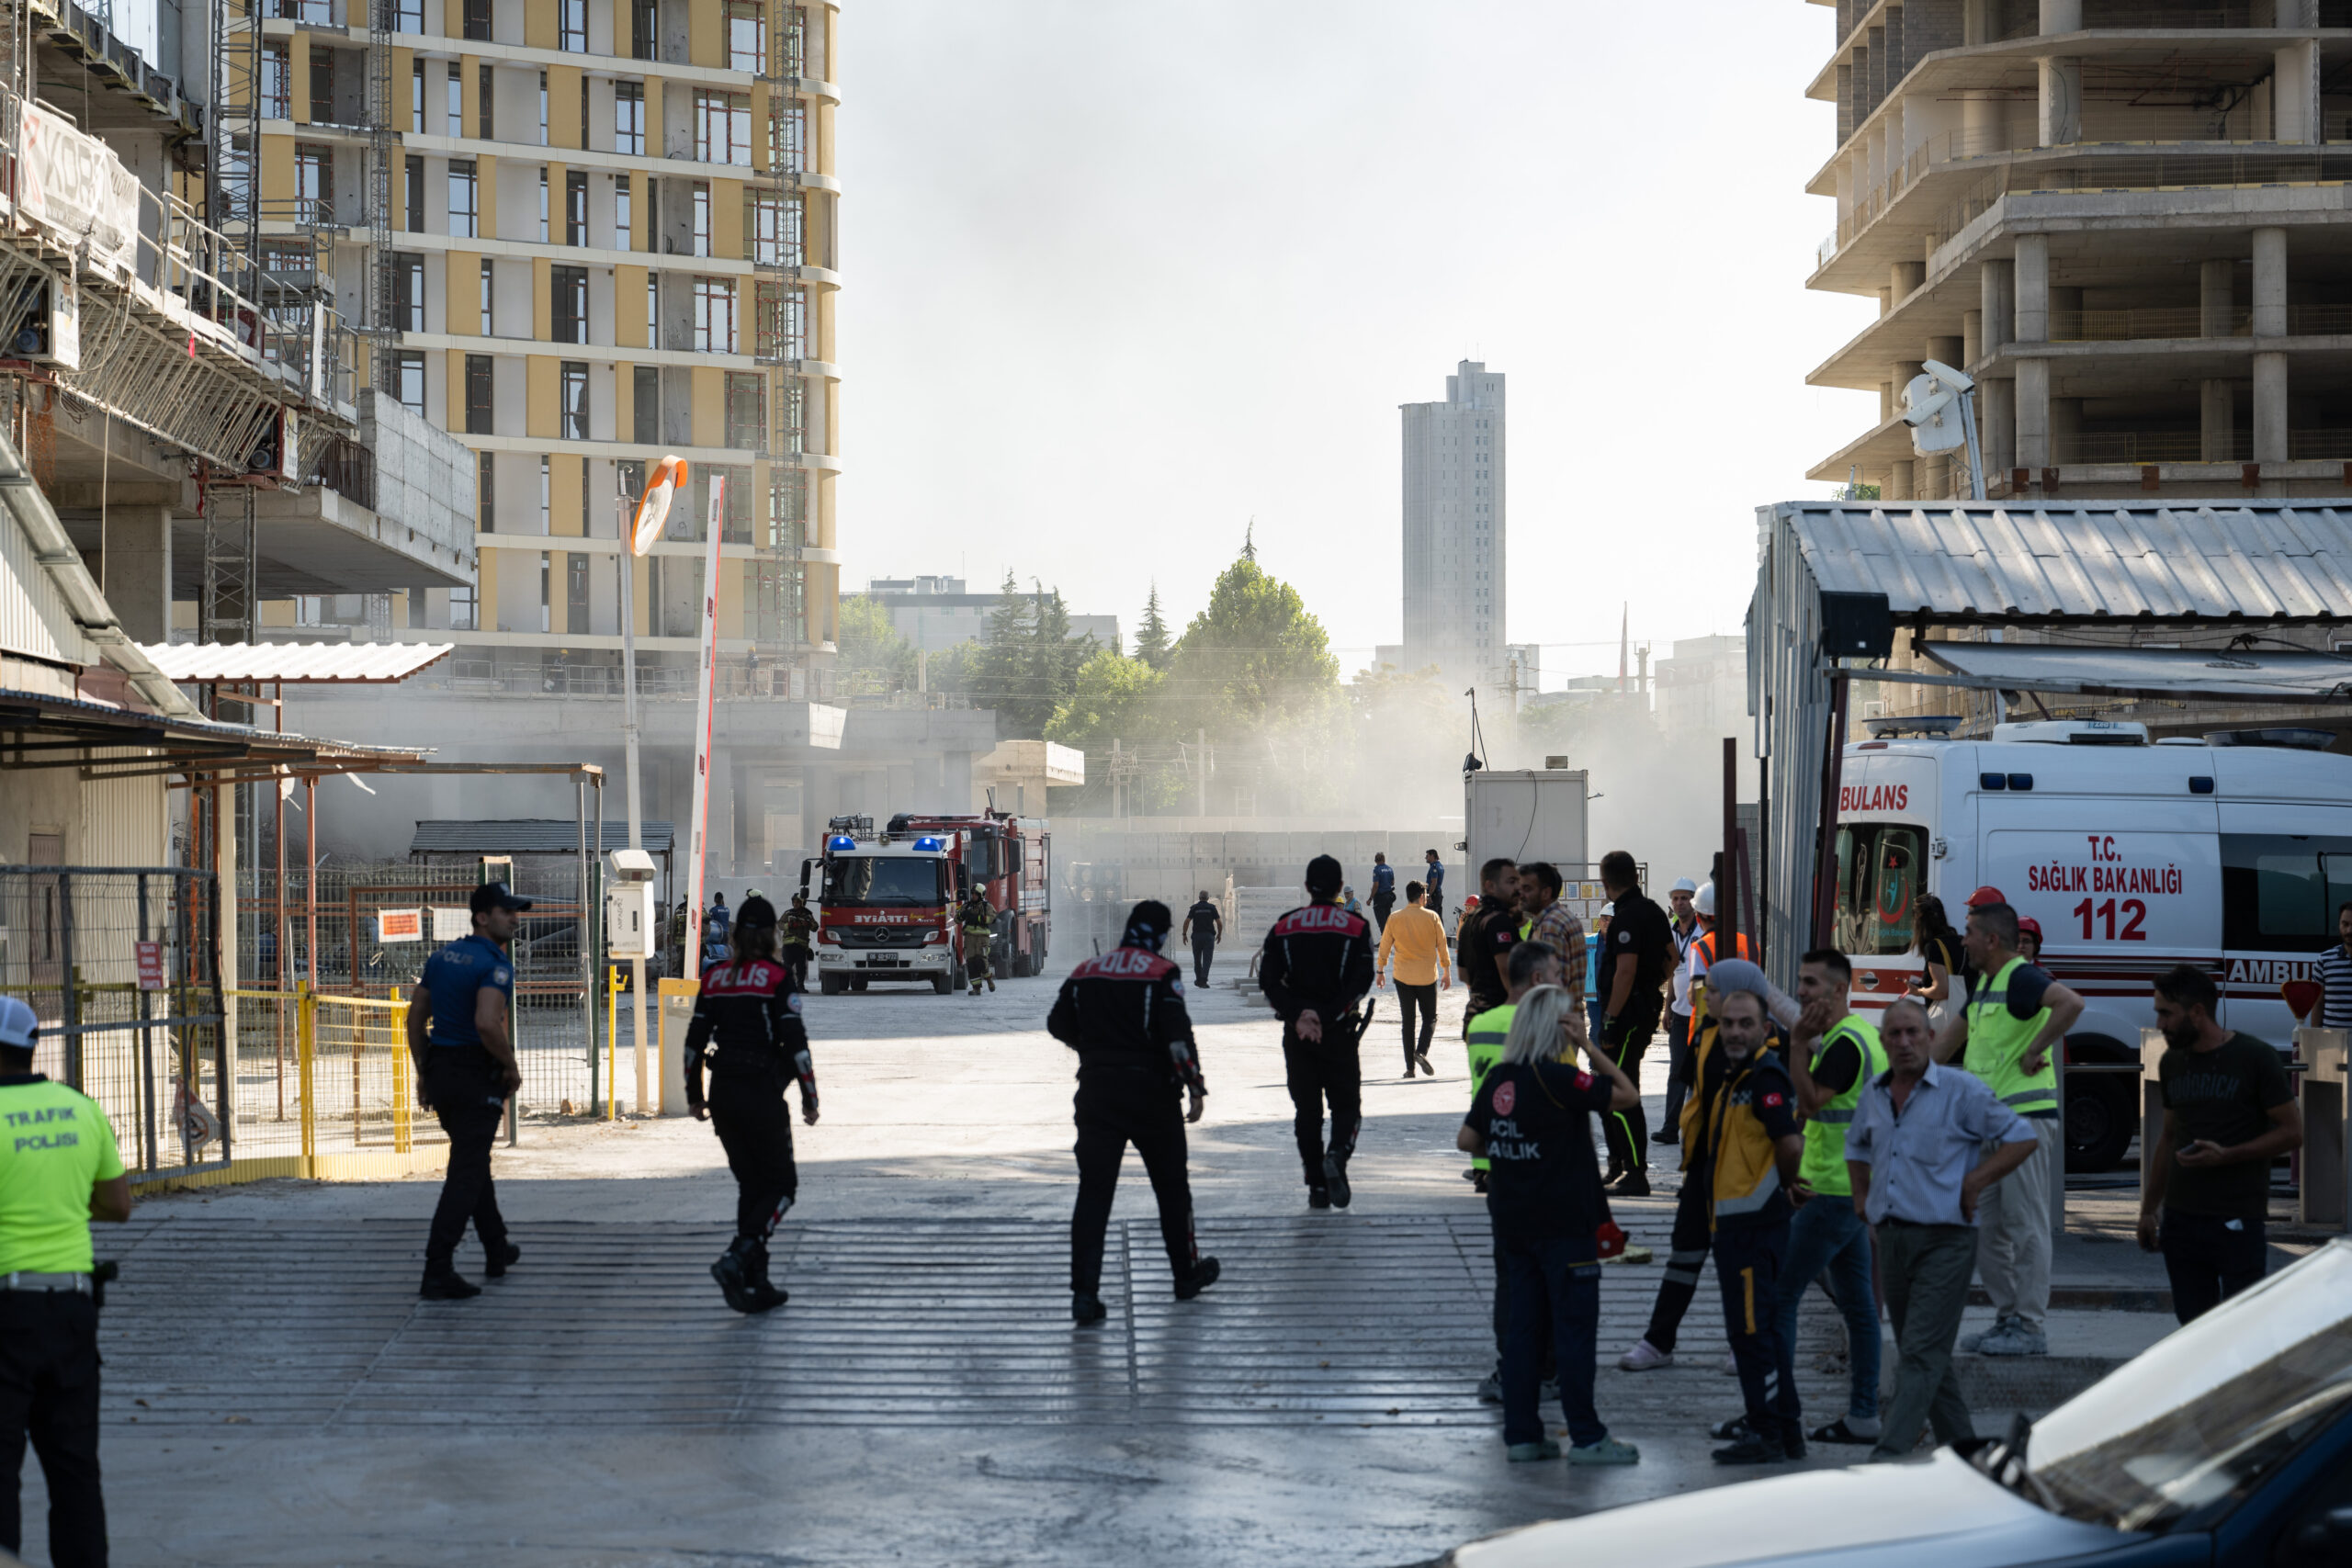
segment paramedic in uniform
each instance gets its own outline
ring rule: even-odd
[[[1197,1254],[1186,1168],[1185,1122],[1200,1120],[1207,1094],[1184,1002],[1179,965],[1160,954],[1172,922],[1166,905],[1148,899],[1135,906],[1117,949],[1082,961],[1065,981],[1047,1021],[1048,1032],[1080,1055],[1079,1083],[1075,1102],[1080,1186],[1071,1225],[1072,1317],[1080,1328],[1099,1325],[1107,1314],[1099,1295],[1102,1260],[1119,1169],[1127,1144],[1135,1145],[1154,1190],[1177,1301],[1190,1301],[1219,1278],[1218,1261]]]
[[[451,1144],[445,1183],[429,1229],[420,1296],[454,1301],[478,1295],[481,1289],[456,1273],[453,1257],[469,1219],[485,1253],[484,1277],[500,1278],[520,1257],[498,1208],[492,1176],[492,1148],[510,1096],[519,1089],[521,1077],[512,1042],[513,965],[507,949],[531,900],[514,897],[502,882],[476,887],[469,898],[473,932],[431,955],[413,991],[406,1019],[407,1041],[417,1066],[420,1102],[434,1111]]]
[[[100,1378],[89,1222],[123,1223],[132,1208],[128,1180],[107,1118],[93,1100],[32,1071],[37,1032],[35,1012],[18,998],[0,997],[0,1463],[5,1463],[5,1506],[0,1506],[0,1545],[12,1554],[21,1548],[20,1479],[28,1434],[40,1462],[50,1499],[48,1552],[58,1568],[103,1568],[109,1557],[98,1457]]]
[[[1295,1134],[1311,1208],[1348,1207],[1351,1197],[1346,1173],[1361,1122],[1361,1066],[1357,1049],[1363,1024],[1352,1010],[1372,987],[1376,969],[1370,921],[1337,905],[1344,875],[1336,858],[1319,854],[1307,866],[1305,882],[1311,902],[1278,918],[1265,939],[1258,970],[1264,995],[1283,1021],[1286,1085],[1295,1106]],[[1331,1116],[1328,1153],[1322,1135],[1325,1102]]]
[[[692,1113],[713,1122],[739,1186],[735,1240],[710,1269],[730,1308],[745,1314],[766,1312],[788,1299],[769,1279],[768,1239],[797,1197],[797,1171],[784,1092],[787,1078],[797,1078],[803,1121],[812,1126],[819,1119],[819,1100],[808,1041],[801,1015],[801,988],[776,950],[777,915],[767,898],[753,895],[732,919],[729,958],[705,975],[685,1040],[685,1094]],[[703,1085],[706,1054],[711,1069],[707,1100]]]

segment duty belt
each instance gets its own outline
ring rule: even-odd
[[[0,1276],[0,1291],[51,1293],[64,1292],[87,1295],[94,1290],[90,1274],[18,1271]]]

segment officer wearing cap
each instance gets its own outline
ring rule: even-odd
[[[1312,901],[1280,917],[1268,931],[1259,962],[1259,978],[1264,995],[1284,1024],[1283,1039],[1286,1085],[1295,1108],[1294,1129],[1311,1208],[1349,1207],[1351,1192],[1346,1171],[1361,1124],[1361,1065],[1357,1047],[1371,1015],[1355,1013],[1356,1004],[1371,990],[1376,970],[1371,922],[1338,905],[1344,874],[1336,858],[1318,854],[1307,866],[1304,883]],[[1324,1107],[1329,1107],[1330,1134],[1328,1150],[1323,1141]]]
[[[50,1560],[62,1568],[106,1564],[109,1553],[97,1452],[99,1374],[90,1220],[121,1224],[131,1213],[129,1183],[109,1122],[93,1100],[32,1071],[38,1024],[33,1009],[17,998],[0,998],[0,1464],[6,1467],[5,1489],[0,1491],[0,1546],[12,1555],[22,1547],[19,1483],[26,1435],[32,1436],[50,1496]]]
[[[1080,1185],[1071,1226],[1072,1316],[1080,1328],[1099,1325],[1107,1314],[1099,1295],[1101,1265],[1118,1174],[1127,1145],[1135,1145],[1154,1190],[1177,1301],[1192,1300],[1220,1276],[1218,1260],[1197,1253],[1186,1167],[1185,1122],[1201,1119],[1207,1093],[1185,1005],[1180,966],[1161,953],[1173,919],[1166,905],[1148,899],[1134,907],[1118,947],[1081,962],[1066,979],[1047,1021],[1047,1031],[1079,1054],[1079,1085],[1075,1101]],[[1190,1103],[1180,1117],[1178,1090]]]
[[[473,932],[433,953],[411,996],[406,1035],[417,1070],[420,1103],[434,1111],[451,1144],[446,1179],[429,1230],[421,1297],[454,1301],[480,1294],[481,1288],[456,1273],[453,1258],[469,1219],[485,1253],[484,1277],[501,1278],[520,1257],[497,1206],[492,1177],[492,1147],[510,1097],[522,1082],[512,1040],[513,964],[507,950],[531,901],[513,895],[503,882],[476,887],[469,900]]]
[[[787,1077],[798,1080],[803,1121],[813,1126],[820,1116],[817,1086],[802,1012],[801,987],[776,951],[777,914],[769,900],[754,892],[734,915],[729,960],[714,965],[703,977],[685,1042],[685,1092],[692,1113],[713,1122],[739,1185],[735,1240],[710,1269],[729,1306],[745,1314],[768,1311],[789,1299],[769,1278],[768,1240],[797,1196],[797,1170],[783,1090]],[[706,1052],[711,1060],[707,1101],[703,1091]]]

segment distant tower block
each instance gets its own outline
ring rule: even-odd
[[[1505,448],[1505,378],[1478,362],[1464,361],[1448,379],[1445,401],[1403,404],[1403,668],[1409,671],[1435,665],[1453,690],[1475,683],[1485,693],[1510,684],[1504,612],[1506,574]]]

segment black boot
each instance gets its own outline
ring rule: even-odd
[[[429,1268],[423,1278],[418,1293],[421,1299],[459,1301],[481,1294],[481,1288],[458,1275],[451,1268],[445,1266],[437,1269]]]
[[[1074,1292],[1072,1302],[1072,1316],[1074,1324],[1080,1327],[1093,1326],[1102,1323],[1107,1315],[1105,1307],[1098,1296],[1091,1293]]]
[[[502,1279],[513,1265],[519,1260],[520,1247],[510,1242],[502,1242],[494,1246],[486,1246],[483,1273],[486,1279]]]
[[[754,1312],[767,1312],[788,1302],[788,1292],[773,1282],[769,1274],[770,1258],[764,1242],[754,1244],[751,1263],[752,1285],[749,1292],[752,1300]]]
[[[1188,1273],[1176,1280],[1174,1290],[1176,1300],[1192,1301],[1219,1278],[1221,1271],[1218,1260],[1214,1256],[1197,1259]]]
[[[751,1314],[763,1309],[754,1304],[753,1284],[755,1278],[752,1250],[755,1244],[740,1235],[711,1267],[710,1273],[720,1287],[728,1306],[740,1313]]]

